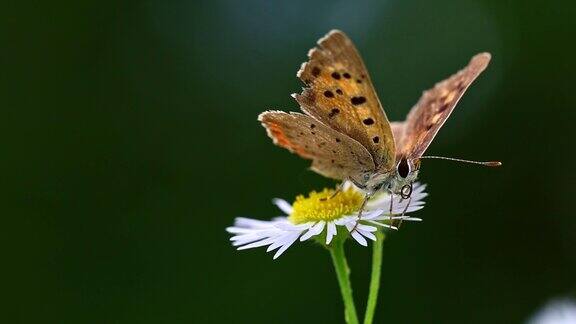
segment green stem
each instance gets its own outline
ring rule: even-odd
[[[374,317],[374,313],[376,308],[380,284],[382,261],[383,242],[385,238],[385,234],[381,231],[377,231],[376,234],[377,240],[373,244],[372,267],[371,279],[370,283],[369,292],[364,321],[364,324],[372,324]]]
[[[345,308],[345,319],[347,324],[357,324],[359,323],[355,305],[353,299],[351,283],[349,277],[350,271],[348,267],[344,250],[344,241],[337,240],[333,242],[332,246],[329,248],[339,284]]]

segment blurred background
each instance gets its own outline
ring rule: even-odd
[[[317,39],[333,28],[343,29],[357,43],[390,120],[402,120],[424,90],[463,67],[474,53],[489,51],[494,56],[491,65],[469,90],[428,151],[432,154],[483,160],[501,159],[505,166],[493,169],[440,161],[424,161],[420,179],[429,185],[428,207],[416,214],[425,222],[405,225],[400,232],[389,235],[384,248],[384,274],[376,322],[397,323],[522,323],[550,299],[576,295],[576,221],[572,198],[576,198],[575,147],[576,64],[575,60],[576,4],[568,1],[287,1],[7,1],[0,10],[1,62],[0,192],[3,323],[341,323],[343,318],[339,292],[328,253],[313,244],[297,244],[276,261],[262,249],[236,252],[225,230],[237,215],[266,219],[280,214],[270,202],[273,197],[287,198],[335,183],[307,170],[309,163],[272,144],[255,117],[265,109],[299,110],[290,96],[303,86],[294,75]],[[368,283],[370,249],[349,245],[352,278],[359,307],[363,310]]]

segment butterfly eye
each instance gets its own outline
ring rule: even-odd
[[[412,190],[412,186],[411,184],[407,184],[402,187],[400,194],[403,199],[407,199],[411,196]]]
[[[406,158],[404,157],[403,157],[397,167],[398,176],[399,175],[401,176],[399,177],[405,178],[407,177],[410,171],[410,167]]]

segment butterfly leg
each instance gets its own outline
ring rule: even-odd
[[[398,225],[398,229],[399,229],[403,221],[403,218],[411,202],[411,198],[412,197],[408,198],[408,201],[401,215],[402,218],[400,220]]]
[[[364,210],[368,200],[372,197],[372,194],[368,193],[365,196],[358,213],[358,219],[350,232],[352,232],[357,229],[356,228],[361,220],[362,214]]]
[[[330,197],[326,198],[320,198],[321,201],[325,201],[333,198],[342,191],[345,183],[345,181],[342,181],[337,187],[333,194]]]
[[[388,190],[390,197],[390,202],[389,215],[390,225],[392,226],[394,225],[394,221],[392,217],[393,217],[393,207],[394,195],[392,191],[390,190]]]

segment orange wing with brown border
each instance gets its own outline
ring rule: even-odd
[[[308,51],[309,61],[303,64],[297,75],[308,87],[304,89],[302,93],[294,95],[304,112],[314,117],[339,132],[347,135],[364,146],[372,156],[377,169],[391,170],[395,163],[395,144],[390,126],[371,81],[365,66],[352,41],[342,31],[334,30],[318,41],[318,46]]]
[[[272,138],[274,143],[306,159],[312,160],[312,170],[327,177],[342,180],[351,179],[358,182],[364,182],[363,175],[368,172],[374,172],[375,167],[370,154],[361,144],[344,134],[332,129],[321,122],[309,116],[299,113],[288,113],[281,111],[266,111],[259,115],[258,119],[267,130],[268,136]]]

